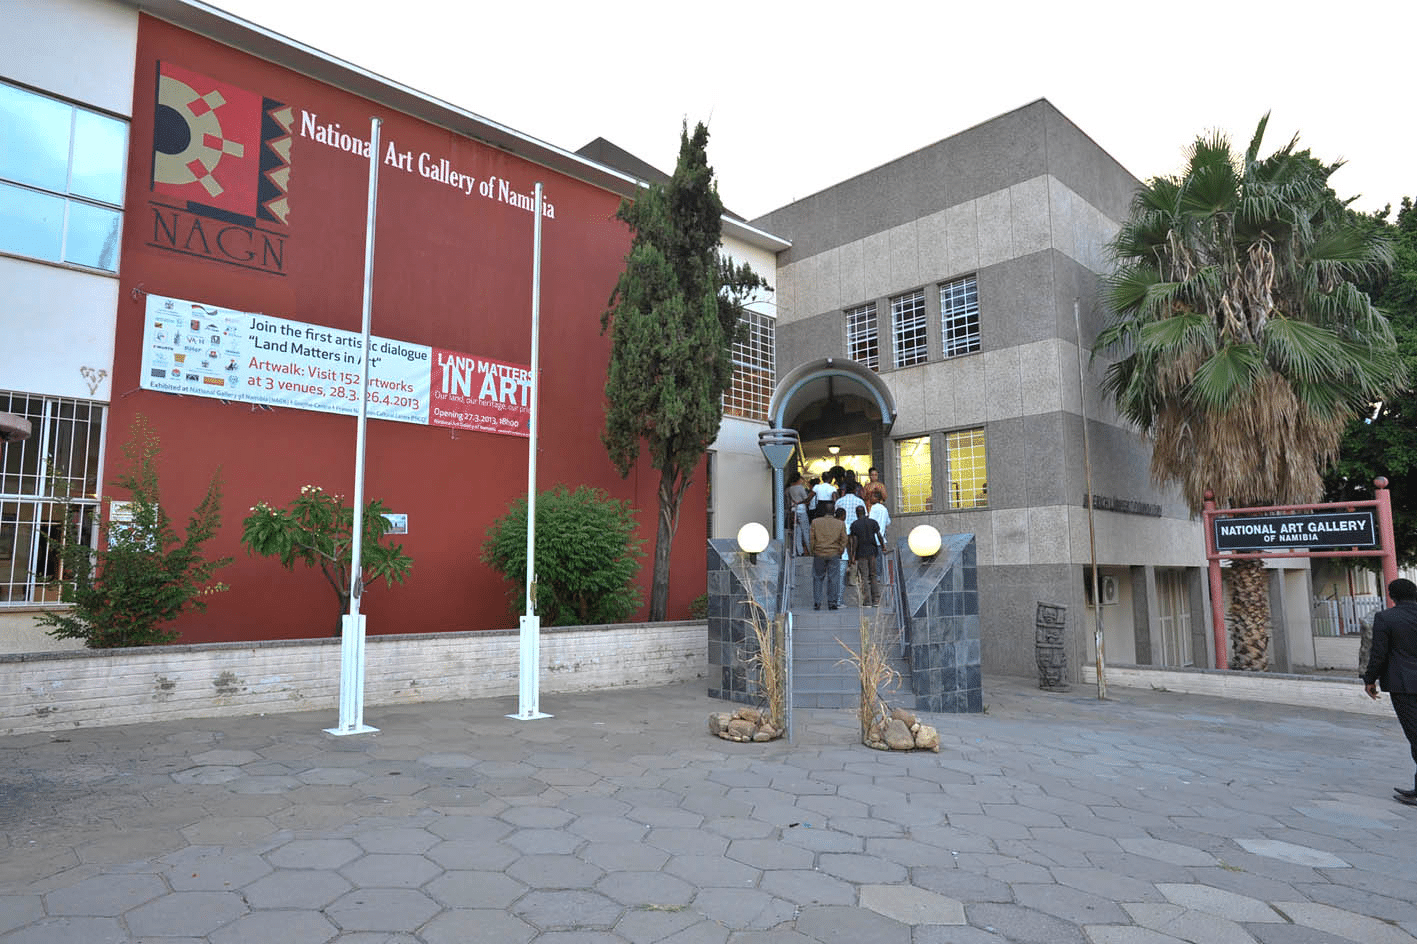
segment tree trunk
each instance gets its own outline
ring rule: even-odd
[[[659,510],[649,613],[648,617],[651,622],[664,621],[667,617],[668,594],[672,543],[676,532],[680,505],[687,482],[682,480],[676,483],[680,477],[675,471],[667,469],[662,471],[658,492]]]
[[[1231,589],[1232,629],[1234,649],[1231,668],[1250,671],[1268,671],[1267,655],[1270,636],[1270,615],[1268,589],[1268,572],[1262,558],[1232,560],[1228,571]]]

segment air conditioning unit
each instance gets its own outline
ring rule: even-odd
[[[1118,586],[1117,579],[1114,575],[1100,574],[1098,578],[1098,591],[1103,605],[1115,605],[1118,601]],[[1086,604],[1093,607],[1093,587],[1090,575],[1086,575],[1085,588]]]

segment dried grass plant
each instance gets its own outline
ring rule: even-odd
[[[894,627],[887,624],[881,611],[877,609],[875,621],[863,608],[860,616],[859,629],[859,650],[854,649],[838,637],[837,641],[849,655],[838,664],[850,664],[856,668],[860,682],[859,714],[862,743],[869,743],[868,733],[873,725],[883,726],[889,715],[889,709],[881,693],[882,688],[897,686],[902,676],[890,665],[890,649],[899,639]]]
[[[781,731],[785,726],[786,716],[785,617],[771,615],[759,600],[751,581],[745,583],[747,598],[744,603],[749,615],[740,618],[750,626],[756,645],[755,651],[743,651],[741,660],[747,667],[765,701],[765,710],[773,726]]]

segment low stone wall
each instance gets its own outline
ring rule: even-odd
[[[177,719],[326,709],[337,712],[340,669],[340,641],[331,639],[185,645],[130,649],[0,655],[0,735]],[[377,727],[377,714],[367,707],[518,694],[519,633],[510,631],[368,636],[366,649],[365,718]],[[542,629],[542,695],[616,687],[646,687],[706,677],[706,624],[701,621]]]
[[[1365,695],[1355,669],[1352,678],[1260,673],[1226,670],[1200,669],[1174,670],[1127,666],[1107,666],[1106,675],[1108,687],[1137,688],[1318,708],[1392,717],[1392,708],[1386,694],[1375,701]],[[1082,683],[1096,685],[1096,670],[1094,665],[1083,665]]]

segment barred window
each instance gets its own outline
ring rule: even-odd
[[[949,481],[949,508],[954,509],[966,509],[988,507],[985,436],[983,428],[946,433],[946,445]]]
[[[58,600],[59,592],[53,581],[64,579],[59,558],[60,547],[69,540],[94,545],[99,502],[99,481],[105,406],[99,403],[0,391],[0,411],[26,417],[32,425],[32,438],[6,444],[0,472],[0,607]]]
[[[948,358],[980,351],[980,331],[977,278],[972,275],[942,284],[940,288],[943,345],[944,357]]]
[[[868,303],[845,311],[848,357],[871,370],[879,370],[879,347],[878,324],[875,303]]]
[[[117,268],[128,126],[125,121],[0,81],[0,191],[0,252],[114,272]]]
[[[933,510],[933,486],[931,464],[931,438],[927,436],[897,441],[897,464],[898,478],[896,490],[898,497],[898,513],[927,512]]]
[[[924,363],[927,359],[927,326],[924,290],[917,291],[891,299],[894,351],[894,366],[898,368]]]
[[[749,310],[743,313],[743,322],[747,325],[744,339],[733,344],[733,378],[731,386],[724,396],[724,414],[755,420],[766,421],[775,380],[775,318],[770,315]]]

